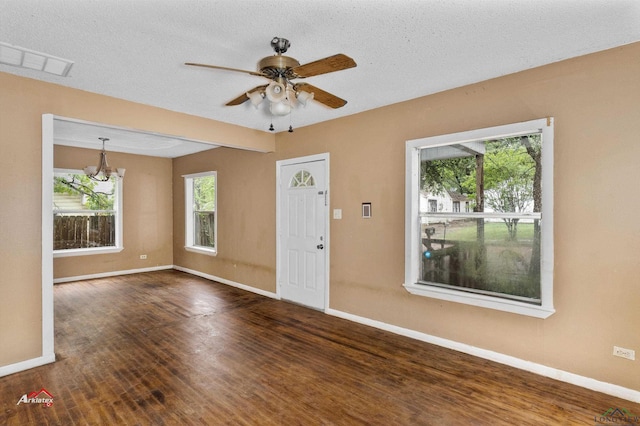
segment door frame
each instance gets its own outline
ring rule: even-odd
[[[283,166],[307,163],[317,161],[324,161],[326,182],[326,197],[327,207],[325,215],[325,249],[323,250],[325,258],[325,269],[324,273],[325,279],[325,295],[324,306],[322,310],[326,313],[329,309],[330,281],[329,275],[330,267],[330,173],[329,152],[312,155],[276,161],[276,295],[277,299],[281,299],[281,279],[283,274],[282,267],[282,260],[280,254],[282,246],[281,213],[281,171]]]

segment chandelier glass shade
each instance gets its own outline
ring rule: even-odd
[[[125,168],[117,168],[115,169],[108,165],[108,163],[105,148],[105,142],[110,139],[101,137],[97,139],[102,140],[102,150],[100,154],[98,166],[86,166],[83,170],[85,174],[90,178],[97,181],[108,181],[112,176],[116,176],[120,178],[124,178]]]

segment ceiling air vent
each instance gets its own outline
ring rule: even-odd
[[[41,71],[64,77],[68,76],[68,74],[74,62],[43,53],[12,45],[6,43],[0,42],[0,64],[3,64]]]

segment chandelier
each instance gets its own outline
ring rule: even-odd
[[[98,139],[102,141],[102,150],[100,154],[100,157],[98,166],[86,166],[83,170],[85,174],[90,178],[97,181],[108,181],[112,176],[116,176],[123,179],[125,172],[125,168],[120,168],[114,169],[108,165],[105,148],[105,142],[109,140],[108,138],[100,137]]]

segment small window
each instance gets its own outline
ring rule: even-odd
[[[553,290],[553,119],[535,121],[411,141],[407,142],[407,193],[413,195],[407,199],[405,289],[416,294],[544,318],[554,313],[552,300]],[[434,209],[430,199],[427,210],[420,201],[420,197],[432,197],[438,200],[452,199],[451,207]],[[461,212],[460,201],[465,201],[465,212]]]
[[[315,181],[311,173],[306,170],[301,170],[294,174],[291,180],[290,185],[291,188],[310,188],[315,187]]]
[[[215,256],[217,252],[217,176],[216,172],[205,172],[196,174],[183,176],[185,180],[185,247],[187,250]]]
[[[68,170],[56,169],[54,173],[53,196],[53,225],[54,257],[118,252],[122,250],[122,220],[121,216],[122,200],[122,180],[114,176],[105,182],[92,180],[79,170]]]

